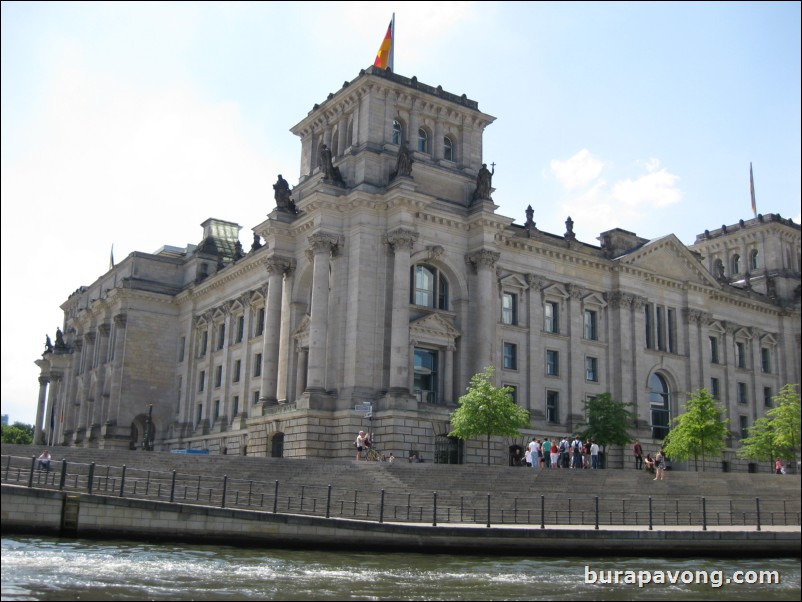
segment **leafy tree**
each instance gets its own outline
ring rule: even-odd
[[[766,416],[756,420],[754,425],[748,429],[748,436],[741,441],[741,446],[737,453],[739,457],[772,462],[777,457],[793,458],[793,465],[796,466],[796,460],[800,446],[800,397],[796,385],[786,384],[777,395],[773,397],[774,407],[766,412]]]
[[[490,464],[490,436],[501,436],[514,437],[520,435],[519,429],[529,427],[529,414],[527,410],[515,404],[510,395],[514,389],[510,387],[496,387],[492,384],[495,368],[490,365],[472,377],[466,394],[459,398],[459,407],[451,416],[452,431],[448,435],[467,440],[483,435],[487,436],[487,463]]]
[[[33,426],[19,422],[15,422],[10,426],[3,426],[0,437],[3,443],[18,444],[31,444],[33,441],[33,434],[34,430]]]
[[[602,450],[606,455],[606,445],[627,445],[632,439],[627,428],[634,423],[635,413],[629,409],[632,405],[613,399],[611,393],[603,393],[584,402],[586,421],[578,425],[580,430],[578,434],[584,440],[591,439],[601,446]]]
[[[719,454],[723,451],[728,433],[729,419],[723,418],[724,409],[706,389],[701,389],[694,393],[690,393],[687,403],[683,407],[683,412],[673,421],[675,425],[671,430],[664,441],[663,449],[668,457],[684,460],[693,457],[696,471],[698,468],[698,460],[700,455],[704,466],[705,457]]]
[[[748,436],[741,441],[741,446],[737,451],[737,455],[742,458],[753,459],[761,461],[769,461],[771,470],[774,466],[773,463],[774,459],[777,455],[777,445],[775,441],[776,436],[774,421],[767,417],[761,417],[755,421],[752,427],[747,428]]]

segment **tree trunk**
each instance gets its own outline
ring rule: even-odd
[[[490,464],[490,434],[488,434],[487,437],[487,461],[488,467]]]

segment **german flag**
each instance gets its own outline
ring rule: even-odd
[[[385,69],[389,67],[392,72],[393,68],[393,52],[394,30],[394,14],[381,44],[375,59],[374,64],[377,68]]]

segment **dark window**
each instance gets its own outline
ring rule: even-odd
[[[454,150],[452,141],[447,135],[444,139],[444,159],[451,161],[454,161]]]
[[[392,126],[392,144],[400,145],[402,141],[402,131],[400,122],[394,119]]]
[[[763,347],[765,348],[761,348],[761,365],[763,373],[771,373],[771,356],[770,349]]]
[[[652,436],[656,439],[663,439],[668,433],[670,422],[670,412],[669,399],[670,393],[667,382],[661,375],[655,373],[650,378],[650,398],[652,429]]]
[[[709,336],[710,347],[710,351],[711,363],[718,364],[719,362],[718,339],[714,336]]]
[[[419,402],[438,403],[439,380],[438,375],[438,352],[434,350],[419,348],[414,348],[414,390]]]
[[[736,355],[737,367],[742,369],[746,369],[746,345],[742,342],[736,342]]]
[[[748,403],[747,387],[746,383],[742,382],[737,382],[737,393],[738,403],[744,404]]]
[[[559,423],[559,392],[555,391],[547,391],[546,410],[546,420],[550,423]]]
[[[675,315],[676,313],[674,309],[667,309],[667,325],[668,347],[668,351],[671,353],[676,353],[676,319]]]
[[[748,417],[741,415],[739,418],[740,436],[742,440],[748,437],[748,432],[749,426]]]
[[[503,366],[505,369],[509,369],[513,370],[517,369],[517,345],[510,343],[503,343]]]
[[[183,362],[184,360],[186,337],[182,336],[180,340],[179,355],[179,362]]]
[[[504,324],[515,325],[518,323],[517,298],[516,294],[506,292],[502,294],[502,321]]]
[[[594,382],[598,382],[598,363],[597,358],[593,357],[586,357],[586,380]]]
[[[240,315],[237,319],[237,323],[236,342],[238,343],[243,340],[244,332],[244,316]]]
[[[241,377],[241,360],[237,359],[239,360],[235,360],[234,367],[233,382],[239,382]]]
[[[201,335],[201,346],[200,355],[202,356],[206,355],[208,346],[208,331],[204,331]]]
[[[422,127],[418,131],[418,145],[417,150],[423,153],[429,153],[429,140],[428,133]]]
[[[546,371],[547,375],[554,376],[559,376],[559,352],[552,350],[546,350]]]
[[[218,331],[218,344],[217,349],[220,350],[224,348],[225,340],[225,324],[220,324]]]
[[[262,371],[262,353],[255,354],[253,376],[256,377],[260,376]]]
[[[255,336],[259,336],[263,335],[264,331],[265,321],[265,308],[260,308],[258,311],[256,325]]]
[[[720,397],[720,387],[718,378],[711,378],[710,380],[711,394],[714,399],[718,400]]]
[[[238,415],[239,411],[239,396],[234,396],[232,402],[232,418]]]
[[[222,384],[222,369],[223,371],[222,365],[216,367],[215,380],[215,387],[220,387]]]
[[[412,277],[411,289],[412,297],[411,302],[417,305],[444,310],[448,310],[448,302],[449,288],[448,281],[440,271],[430,266],[424,265],[414,265],[411,269],[411,279]]]
[[[200,392],[204,391],[205,387],[205,371],[201,371],[199,377],[199,390]]]
[[[644,307],[646,348],[650,349],[654,348],[653,331],[654,331],[653,318],[653,306],[650,304],[646,304]]]
[[[770,407],[773,405],[772,402],[773,396],[771,387],[763,387],[764,407]]]

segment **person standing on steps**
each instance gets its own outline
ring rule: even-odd
[[[361,454],[364,448],[365,436],[364,431],[359,431],[358,435],[355,442],[356,451],[356,455],[355,460],[358,461],[360,460]]]

